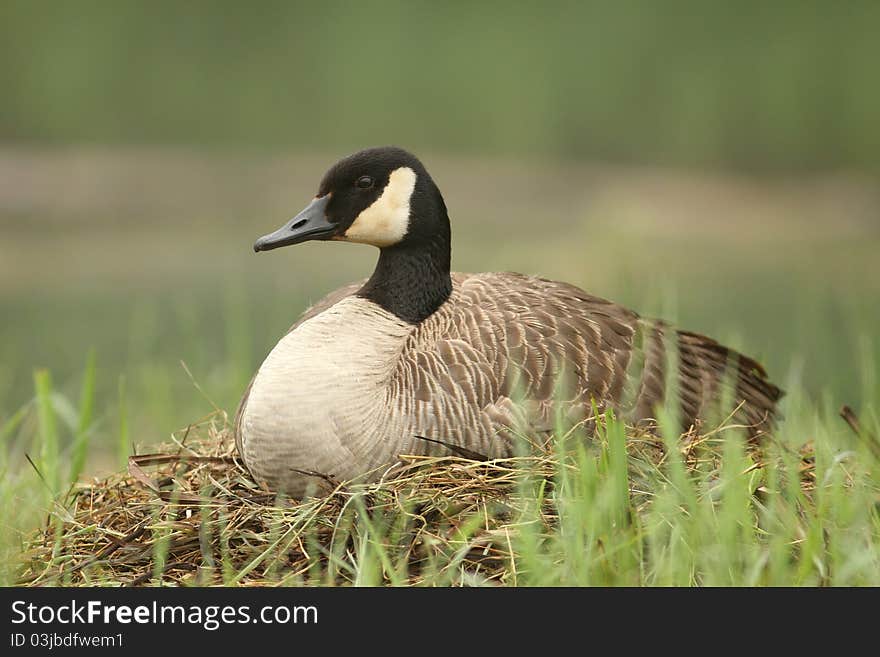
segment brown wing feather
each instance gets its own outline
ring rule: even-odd
[[[759,364],[699,334],[675,330],[664,322],[645,320],[630,310],[567,284],[514,274],[454,274],[454,293],[448,302],[414,331],[401,357],[402,365],[395,380],[397,394],[415,384],[421,391],[415,400],[429,402],[433,417],[426,420],[430,429],[448,434],[429,436],[468,447],[467,440],[480,441],[468,433],[468,426],[480,431],[485,421],[497,427],[525,421],[532,431],[551,430],[553,408],[561,402],[570,418],[582,419],[590,414],[592,402],[600,409],[611,408],[633,423],[654,419],[658,407],[674,394],[679,400],[678,410],[684,430],[701,420],[715,419],[726,389],[734,407],[739,406],[736,418],[750,427],[750,435],[756,435],[770,426],[781,391],[768,381]],[[678,376],[669,380],[668,363],[678,361]],[[464,412],[463,408],[480,409],[480,418]]]
[[[683,422],[687,424],[702,419],[722,420],[734,410],[733,419],[747,427],[750,438],[754,438],[771,428],[777,413],[777,403],[785,393],[768,380],[766,371],[757,361],[724,346],[712,339],[699,334],[683,331],[678,331],[678,346],[681,394],[683,409]],[[728,408],[720,407],[726,401]]]
[[[538,433],[553,430],[558,407],[573,421],[592,413],[591,403],[595,401],[601,409],[623,395],[638,315],[568,284],[508,273],[475,275],[455,274],[453,294],[449,301],[414,331],[404,349],[394,388],[401,392],[426,377],[438,383],[439,394],[429,393],[431,415],[421,418],[418,409],[412,409],[426,431],[438,432],[428,436],[490,454],[502,448],[486,444],[487,436],[502,433],[505,428],[527,429]]]

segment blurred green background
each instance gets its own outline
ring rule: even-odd
[[[324,170],[339,157],[365,146],[395,142],[420,154],[443,191],[453,219],[456,270],[513,270],[555,277],[726,341],[764,359],[776,380],[820,400],[864,406],[876,399],[880,300],[880,38],[880,2],[768,2],[667,1],[523,3],[497,2],[54,2],[2,0],[0,15],[0,425],[8,454],[22,454],[35,431],[33,369],[52,370],[63,441],[75,434],[72,409],[90,348],[98,355],[98,414],[92,426],[91,472],[114,467],[119,439],[149,445],[212,410],[211,401],[231,413],[244,386],[266,352],[307,303],[336,286],[369,273],[376,253],[350,245],[311,244],[257,257],[250,250],[255,237],[277,227],[311,197]],[[198,391],[179,362],[184,361],[204,393]]]

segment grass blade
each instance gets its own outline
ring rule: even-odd
[[[40,468],[46,483],[54,494],[58,492],[60,485],[60,477],[59,473],[60,461],[59,455],[60,451],[56,417],[52,401],[52,384],[50,372],[44,369],[34,371],[34,381],[39,423],[39,430],[38,434],[40,445]]]
[[[95,399],[96,364],[96,353],[93,347],[89,352],[81,386],[78,421],[73,443],[71,459],[71,467],[69,478],[71,482],[76,482],[84,468],[88,450],[88,441],[94,415]]]

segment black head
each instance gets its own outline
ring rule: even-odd
[[[396,246],[411,245],[449,239],[449,226],[445,205],[438,189],[420,161],[405,150],[395,147],[378,147],[364,150],[344,158],[331,167],[323,177],[316,198],[301,212],[278,230],[259,239],[254,246],[254,251],[264,251],[312,240],[334,240],[370,244],[383,249]]]

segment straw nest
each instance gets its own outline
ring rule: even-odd
[[[358,558],[365,558],[365,542],[374,542],[374,556],[387,548],[395,553],[394,577],[380,564],[379,583],[511,584],[515,536],[527,520],[540,541],[557,527],[559,510],[549,495],[536,497],[535,491],[552,488],[561,468],[575,468],[554,448],[539,449],[531,455],[488,462],[461,457],[402,457],[403,467],[395,477],[374,485],[352,486],[335,482],[329,496],[283,501],[255,484],[237,459],[225,416],[216,415],[172,437],[172,442],[153,451],[130,457],[128,471],[74,486],[54,507],[44,526],[28,547],[20,581],[24,585],[250,585],[359,583]],[[651,487],[666,458],[663,442],[649,432],[628,430],[626,440],[630,511],[637,514],[651,504]],[[718,453],[704,449],[718,434],[686,434],[680,445],[685,468],[717,468]],[[807,454],[801,462],[804,489],[812,487],[812,461]]]

